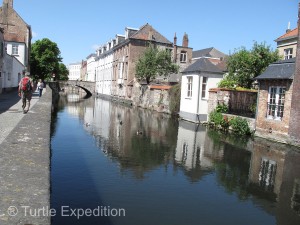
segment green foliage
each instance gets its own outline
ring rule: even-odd
[[[67,68],[63,63],[59,63],[59,80],[66,80],[70,79],[68,78],[69,72]]]
[[[136,64],[136,77],[141,80],[145,79],[149,84],[151,80],[155,79],[157,75],[163,75],[165,76],[171,73],[177,73],[179,69],[178,65],[172,63],[171,54],[169,51],[165,50],[159,50],[155,47],[151,44],[145,51],[143,56],[139,58],[138,62]]]
[[[232,79],[227,76],[219,82],[218,85],[219,88],[228,88],[233,89],[237,86],[237,82],[236,81]]]
[[[228,109],[228,105],[227,105],[223,103],[224,104],[218,104],[216,108],[216,111],[222,113],[228,113],[229,107]]]
[[[234,132],[241,135],[247,135],[251,134],[251,133],[247,120],[240,117],[235,117],[231,119],[230,122],[229,121],[231,127],[233,131]]]
[[[250,88],[253,81],[252,79],[259,75],[266,69],[268,65],[280,59],[280,57],[277,50],[272,51],[269,45],[267,47],[265,43],[259,44],[255,41],[253,48],[249,51],[242,47],[237,51],[231,55],[229,57],[227,61],[227,66],[229,74],[228,75],[228,79],[231,81],[235,81],[237,85],[246,88]]]
[[[220,124],[220,127],[223,120],[223,116],[222,113],[218,112],[215,110],[213,111],[209,114],[209,122],[212,122],[216,125],[214,126],[219,126]]]
[[[175,114],[179,112],[180,108],[180,104],[181,90],[181,84],[176,84],[178,85],[174,85],[169,91],[169,107],[171,114]]]
[[[56,43],[51,41],[47,38],[45,38],[41,40],[37,40],[36,42],[32,44],[31,49],[31,56],[30,60],[31,72],[35,79],[43,79],[47,80],[51,79],[52,74],[55,73],[58,80],[59,78],[60,72],[60,68],[59,64],[62,60],[61,56],[60,55],[60,51]]]

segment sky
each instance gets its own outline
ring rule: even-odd
[[[275,50],[277,45],[274,40],[285,33],[289,22],[291,30],[297,26],[299,0],[183,0],[153,0],[149,1],[135,0],[116,0],[112,1],[96,0],[83,1],[73,0],[13,0],[14,8],[27,24],[31,26],[33,35],[32,42],[46,38],[57,44],[61,52],[61,56],[65,65],[85,60],[87,56],[95,52],[96,48],[110,40],[117,34],[125,34],[125,27],[139,28],[147,23],[173,43],[175,32],[177,36],[177,44],[181,46],[184,33],[188,34],[190,47],[196,50],[213,47],[226,54],[231,54],[241,48],[251,49],[255,41],[259,43],[264,43]]]

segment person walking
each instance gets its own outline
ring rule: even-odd
[[[44,86],[44,84],[40,78],[37,85],[37,86],[39,93],[39,97],[43,96],[42,95],[42,93]]]
[[[22,106],[23,112],[24,114],[28,112],[30,107],[30,102],[32,98],[32,94],[34,89],[33,81],[30,77],[30,73],[28,72],[26,72],[24,77],[23,77],[19,83],[18,91],[18,95],[22,98]]]

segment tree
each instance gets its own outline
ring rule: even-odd
[[[172,63],[171,54],[169,51],[165,50],[159,50],[151,44],[145,51],[143,56],[139,59],[136,65],[136,77],[141,80],[145,79],[148,84],[149,84],[151,80],[155,79],[157,75],[163,75],[165,76],[171,73],[177,73],[179,69],[178,65]]]
[[[62,59],[60,55],[60,51],[56,43],[51,41],[47,38],[43,38],[45,39],[39,40],[32,44],[31,51],[30,65],[31,67],[31,73],[35,79],[44,79],[48,80],[51,79],[53,73],[55,73],[57,77],[57,79],[59,79],[60,73],[60,63]]]
[[[250,88],[252,84],[253,80],[252,79],[264,72],[268,65],[276,61],[280,58],[277,50],[272,51],[269,45],[267,47],[265,43],[259,44],[255,41],[253,48],[249,51],[242,47],[237,51],[233,54],[229,56],[227,61],[228,75],[226,78],[229,83],[233,83],[230,81],[234,81],[236,85],[242,87],[246,88]]]
[[[66,66],[64,65],[66,64],[60,63],[59,64],[59,80],[68,80],[69,78],[68,79],[69,72]]]

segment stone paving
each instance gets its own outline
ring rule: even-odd
[[[51,112],[52,93],[49,88],[40,99],[36,92],[32,98],[30,110],[27,114],[23,114],[20,98],[17,96],[17,92],[13,92],[0,95],[0,225],[49,225],[51,220],[47,210],[50,208],[50,134]]]
[[[3,141],[9,134],[12,130],[20,121],[24,116],[22,109],[22,103],[21,99],[18,95],[16,90],[0,95],[0,145]],[[39,99],[38,94],[37,92],[34,92],[33,95],[31,102],[31,109]],[[35,113],[35,112],[31,110],[27,113]]]

